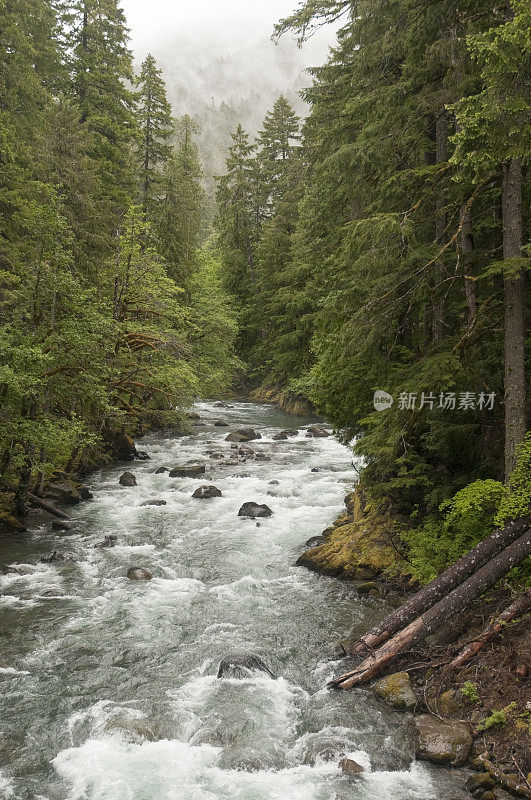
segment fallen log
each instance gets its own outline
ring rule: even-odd
[[[409,599],[401,606],[351,645],[344,648],[347,655],[355,655],[378,647],[444,597],[480,568],[493,559],[496,555],[522,535],[531,525],[531,514],[496,530],[450,567]]]
[[[365,660],[356,668],[332,680],[328,685],[332,688],[348,689],[368,681],[378,674],[399,655],[438,629],[452,616],[466,607],[495,584],[508,572],[531,554],[531,528],[523,535],[427,611],[390,639]]]
[[[486,643],[502,630],[507,623],[525,614],[531,607],[531,590],[527,590],[497,616],[492,619],[490,623],[480,636],[460,650],[459,654],[449,663],[451,668],[458,669],[484,647]]]
[[[28,492],[27,496],[32,502],[35,505],[41,508],[56,517],[63,519],[71,519],[71,517],[65,512],[58,508],[52,504],[33,494],[29,493]]]
[[[505,773],[498,768],[484,755],[478,757],[483,764],[485,768],[498,782],[503,788],[508,790],[511,794],[521,796],[527,798],[531,798],[531,788],[522,780],[515,779]]]

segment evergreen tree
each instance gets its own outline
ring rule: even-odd
[[[170,105],[167,100],[164,80],[153,56],[149,53],[142,64],[140,74],[136,80],[136,84],[139,88],[138,97],[138,111],[140,144],[138,154],[140,165],[141,199],[144,212],[150,211],[159,194],[162,170],[171,153],[169,141],[173,127]]]

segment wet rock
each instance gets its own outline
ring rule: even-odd
[[[267,505],[263,504],[261,505],[251,501],[243,504],[238,513],[238,516],[251,517],[249,518],[263,517],[267,517],[271,516],[273,512]]]
[[[374,695],[392,708],[411,710],[416,706],[417,699],[411,685],[411,681],[408,673],[404,671],[392,674],[376,682],[373,686]]]
[[[115,456],[118,460],[131,461],[136,457],[137,453],[135,443],[132,437],[123,431],[117,431],[107,427],[102,434],[110,446]]]
[[[233,442],[246,442],[263,438],[262,437],[261,434],[255,431],[253,428],[243,428],[237,429],[229,434],[226,438],[226,441]]]
[[[143,451],[137,451],[136,459],[139,460],[145,461],[146,460],[151,460],[151,458],[147,452]]]
[[[340,766],[343,773],[349,775],[354,776],[359,774],[364,771],[363,767],[353,760],[349,758],[345,757],[340,762]]]
[[[366,581],[359,584],[356,588],[359,594],[364,595],[369,595],[375,596],[380,594],[380,587],[376,582],[372,581]]]
[[[322,426],[317,425],[313,425],[308,427],[306,435],[308,437],[316,438],[320,438],[329,437],[332,432]]]
[[[205,465],[195,464],[180,467],[176,467],[172,469],[169,473],[169,477],[198,477],[205,473]]]
[[[192,496],[193,498],[202,499],[208,499],[216,497],[221,497],[222,493],[217,487],[210,485],[205,485],[207,486],[202,486],[195,490]]]
[[[278,433],[273,436],[273,440],[278,441],[287,440],[288,436],[286,432],[282,431],[283,432]]]
[[[228,423],[222,420],[215,420],[213,424],[217,427],[228,427]]]
[[[41,563],[53,563],[71,561],[75,560],[72,556],[68,556],[55,550],[49,554],[44,556],[40,559]]]
[[[149,581],[153,579],[153,573],[149,569],[141,567],[132,567],[128,569],[127,576],[130,580],[139,581]]]
[[[472,736],[467,726],[457,721],[445,722],[430,714],[426,714],[416,717],[413,721],[413,727],[416,740],[416,754],[417,758],[430,761],[437,764],[449,764],[453,766],[462,766],[466,761],[472,745]]]
[[[136,718],[132,718],[120,715],[110,720],[105,726],[105,732],[116,732],[121,734],[127,739],[134,742],[138,740],[156,741],[160,736],[156,727],[147,720]]]
[[[219,408],[231,408],[233,407],[222,401],[216,401],[218,402],[214,403],[214,407]]]
[[[450,717],[460,715],[462,714],[464,705],[462,693],[452,690],[448,690],[440,695],[437,704],[437,709],[440,714],[445,717]]]
[[[15,574],[17,573],[17,570],[7,565],[1,564],[0,565],[0,575]]]
[[[154,474],[163,474],[169,472],[169,468],[165,467],[160,467],[156,469]]]
[[[247,478],[251,477],[250,474],[251,473],[242,472],[244,473],[237,473],[232,477],[239,478]]]
[[[40,595],[41,597],[50,598],[59,597],[63,597],[65,596],[65,592],[63,590],[59,589],[48,589],[43,591]]]
[[[271,461],[270,457],[266,455],[267,454],[261,452],[257,452],[255,455],[255,459],[257,460],[266,461]]]
[[[312,548],[318,546],[326,541],[325,537],[321,535],[317,535],[317,536],[312,537],[305,542],[305,547]]]
[[[208,457],[214,460],[221,460],[225,458],[224,454],[220,453],[211,453]]]
[[[121,486],[128,487],[133,487],[137,485],[136,478],[134,474],[130,472],[124,472],[120,478],[119,477],[119,482]]]
[[[149,500],[145,501],[140,504],[142,507],[151,506],[158,506],[156,507],[164,506],[167,504],[167,500],[157,499],[152,499],[154,500]]]
[[[52,483],[47,486],[43,493],[43,497],[51,500],[55,503],[61,503],[67,505],[73,505],[77,504],[83,499],[89,499],[90,492],[84,487],[77,486],[72,481],[60,481],[62,482]],[[82,488],[86,490],[83,494],[80,490]]]
[[[271,480],[268,485],[278,485],[281,483],[277,480]]]
[[[255,451],[252,449],[243,447],[238,449],[239,456],[240,455],[246,457],[251,457],[255,455]]]
[[[277,678],[265,663],[260,656],[250,653],[248,654],[235,654],[224,657],[220,662],[217,675],[218,678],[230,678],[243,679],[252,677],[253,673],[260,672],[264,673],[273,678]]]
[[[117,545],[117,535],[106,535],[103,541],[98,543],[93,547],[96,549],[103,549],[112,548]]]
[[[61,520],[54,520],[51,525],[52,529],[56,531],[70,531],[71,529],[71,525]]]
[[[468,778],[465,784],[465,788],[471,793],[481,790],[486,791],[496,787],[496,779],[488,772],[483,772],[478,774],[473,775]]]
[[[200,419],[200,415],[198,413],[194,412],[190,412],[186,414],[186,417],[190,420],[198,420]]]

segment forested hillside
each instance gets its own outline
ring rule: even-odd
[[[407,543],[411,571],[422,580],[432,576],[491,531],[495,522],[526,512],[531,496],[531,440],[524,444],[529,395],[529,341],[524,318],[530,299],[524,276],[529,267],[529,48],[531,16],[527,2],[446,3],[313,0],[278,25],[277,36],[293,29],[304,40],[319,26],[340,19],[343,25],[327,64],[314,70],[314,85],[304,93],[312,111],[303,126],[282,96],[265,120],[262,132],[254,142],[238,127],[218,194],[217,240],[227,289],[236,296],[239,312],[238,354],[248,365],[248,379],[259,397],[281,396],[285,391],[309,401],[349,438],[357,435],[356,452],[366,460],[362,483],[376,502],[391,505]],[[391,395],[393,403],[377,410],[372,402],[376,390]]]
[[[138,75],[134,75],[124,16],[116,0],[26,1],[0,4],[0,198],[1,320],[0,347],[0,485],[4,510],[23,515],[28,493],[55,474],[79,472],[113,454],[125,434],[178,421],[194,396],[223,391],[231,383],[235,323],[211,257],[198,253],[203,199],[194,125],[189,118],[173,120],[163,80],[154,58],[147,56]]]

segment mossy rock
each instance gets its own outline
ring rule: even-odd
[[[463,695],[455,690],[448,690],[441,694],[437,701],[437,709],[442,716],[447,717],[461,716],[464,710]]]
[[[412,687],[410,677],[407,672],[403,671],[392,674],[380,680],[373,685],[373,691],[376,697],[381,700],[394,709],[411,710],[417,705],[417,699]]]

